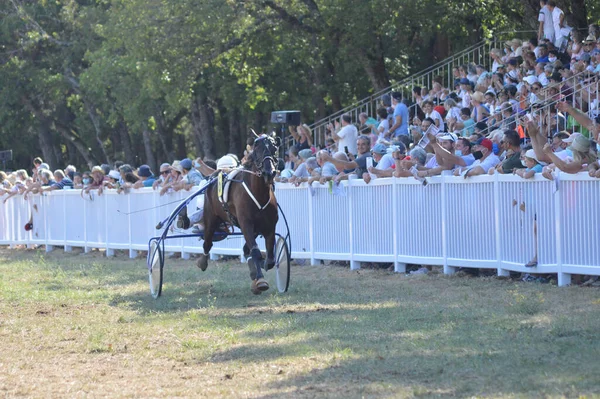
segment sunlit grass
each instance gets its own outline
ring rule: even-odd
[[[211,263],[207,272],[200,272],[191,261],[167,260],[163,297],[157,300],[150,298],[144,259],[105,259],[101,253],[84,254],[0,249],[0,392],[8,396],[213,397],[424,397],[436,396],[553,397],[599,394],[600,352],[596,343],[600,326],[600,292],[594,288],[569,288],[505,281],[492,278],[447,277],[442,275],[408,276],[377,270],[350,271],[340,267],[293,267],[291,291],[283,296],[271,290],[260,296],[251,295],[247,267],[237,263]]]

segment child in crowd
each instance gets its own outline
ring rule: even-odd
[[[525,179],[533,178],[536,173],[542,173],[542,166],[537,159],[537,158],[533,149],[530,149],[525,152],[524,157],[524,165],[527,167],[524,169],[515,169],[514,173]]]

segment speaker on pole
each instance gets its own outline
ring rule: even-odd
[[[281,133],[282,147],[280,150],[281,158],[283,158],[286,151],[286,143],[285,136],[286,132],[285,125],[299,126],[301,123],[301,111],[273,111],[271,114],[271,123],[280,124],[281,126]]]

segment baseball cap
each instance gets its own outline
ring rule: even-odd
[[[584,136],[580,133],[572,133],[569,137],[562,140],[562,141],[566,143],[570,143],[574,141],[576,137],[580,136]]]
[[[387,147],[382,143],[378,143],[372,148],[372,152],[375,153],[382,155],[385,155],[387,152]]]
[[[143,177],[151,177],[152,175],[152,173],[149,166],[147,165],[141,165],[138,169],[138,176]]]
[[[116,180],[119,180],[121,176],[120,177],[120,173],[116,170],[111,170],[108,175],[111,179],[112,178]]]
[[[493,144],[491,140],[487,138],[479,138],[481,139],[477,140],[476,145],[478,145],[482,146],[486,148],[491,152],[493,148]]]
[[[532,149],[526,150],[525,157],[533,159],[539,162],[537,158],[534,150]]]
[[[535,76],[527,76],[523,78],[523,81],[527,82],[530,86],[531,85],[535,83],[539,82],[538,78]]]
[[[184,158],[184,159],[180,161],[179,165],[184,169],[189,170],[191,170],[192,166],[192,161],[188,158]]]
[[[445,133],[443,134],[438,136],[437,139],[440,140],[448,140],[454,142],[458,141],[456,140],[458,139],[456,134],[452,133]]]

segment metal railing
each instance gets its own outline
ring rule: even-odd
[[[414,101],[412,90],[415,86],[431,88],[435,79],[442,78],[442,87],[452,87],[454,80],[453,68],[471,64],[480,64],[489,69],[492,63],[490,57],[490,50],[494,48],[502,48],[503,42],[509,38],[530,34],[536,31],[516,31],[514,32],[503,32],[496,34],[491,40],[483,40],[417,73],[398,81],[386,88],[376,92],[371,95],[324,118],[317,121],[310,125],[316,145],[323,144],[327,131],[327,125],[337,120],[344,114],[349,114],[353,122],[357,124],[359,114],[364,112],[371,116],[375,116],[383,95],[398,91],[402,92],[405,98],[409,98]]]
[[[570,77],[559,83],[549,85],[542,89],[540,101],[535,104],[527,103],[527,108],[523,112],[520,118],[526,118],[525,111],[535,116],[541,131],[551,142],[553,134],[559,131],[566,130],[570,133],[576,132],[581,133],[574,123],[569,123],[568,119],[569,115],[562,115],[556,111],[558,102],[566,102],[574,108],[580,110],[593,120],[600,112],[596,103],[595,107],[591,106],[600,94],[600,83],[597,75],[590,74],[587,70]],[[556,122],[556,127],[553,127],[550,123],[551,116]],[[552,95],[553,89],[555,89],[556,94]],[[564,122],[560,119],[564,116]],[[527,121],[523,121],[524,126]]]

